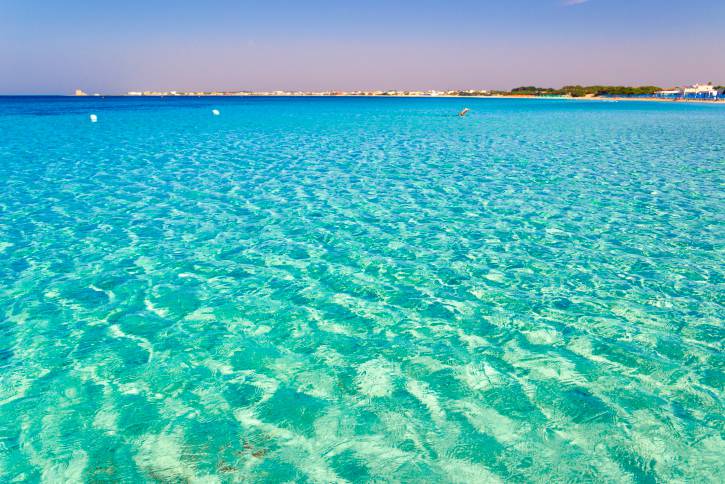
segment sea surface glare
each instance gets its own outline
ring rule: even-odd
[[[267,98],[0,98],[0,482],[484,482],[721,482],[725,473],[725,268],[725,106],[666,103],[543,100]],[[456,115],[465,105],[472,110],[465,119]]]

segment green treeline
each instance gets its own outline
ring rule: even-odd
[[[565,86],[559,89],[549,88],[544,88],[533,86],[525,86],[514,88],[510,92],[500,91],[495,92],[492,94],[515,95],[554,96],[560,96],[583,97],[588,95],[601,96],[628,96],[651,95],[663,89],[657,86],[640,86],[636,87],[624,86],[607,86],[603,85],[589,86],[572,85],[570,86]]]
[[[465,90],[461,91],[457,91],[456,95],[461,96],[486,96],[490,95],[489,91],[477,90]]]
[[[651,95],[663,89],[657,86],[640,86],[636,87],[622,86],[576,86],[566,86],[561,89],[564,93],[572,96],[573,97],[581,97],[590,94],[598,96],[604,95],[625,96]]]

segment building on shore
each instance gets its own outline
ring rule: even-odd
[[[707,84],[695,84],[691,86],[687,87],[683,89],[683,98],[688,99],[718,99],[718,90],[710,83]]]
[[[683,94],[683,90],[679,88],[672,89],[662,90],[655,93],[655,97],[669,99],[674,99],[681,98]]]
[[[659,91],[655,93],[655,97],[671,99],[692,99],[713,100],[722,99],[725,95],[722,88],[718,89],[711,84],[713,83],[708,83],[706,84],[695,84],[690,86]]]

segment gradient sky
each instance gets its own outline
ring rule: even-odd
[[[195,0],[0,0],[0,94],[70,93],[78,87],[90,92],[119,93],[131,90],[166,89],[186,90],[365,89],[426,89],[509,88],[521,85],[556,87],[566,84],[651,84],[667,86],[706,81],[725,84],[725,1],[704,2],[696,9],[681,0],[368,0]]]

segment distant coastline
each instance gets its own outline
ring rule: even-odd
[[[215,98],[243,97],[256,98],[262,97],[271,98],[287,98],[291,97],[300,98],[358,98],[399,99],[403,98],[422,99],[455,99],[524,100],[579,101],[610,102],[637,102],[678,103],[716,104],[725,105],[725,97],[713,99],[696,99],[680,98],[676,99],[656,97],[626,97],[622,96],[604,97],[541,96],[529,95],[489,95],[485,96],[473,95],[439,95],[435,96],[402,94],[388,95],[367,95],[347,94],[341,95],[319,94],[253,94],[241,96],[230,94],[199,94],[179,96],[159,94],[139,96],[124,94],[105,94],[96,96],[86,96],[92,98],[120,97],[133,98],[165,98],[169,97],[198,98],[204,97]],[[72,95],[60,96],[61,97],[78,97]]]
[[[665,89],[655,86],[606,86],[602,85],[592,86],[565,86],[558,89],[529,86],[515,88],[509,91],[483,90],[414,90],[330,91],[180,91],[173,90],[165,91],[131,91],[124,94],[113,94],[113,96],[140,97],[383,97],[442,98],[488,98],[511,99],[566,99],[589,100],[628,101],[710,102],[725,101],[725,86],[705,83],[688,86]],[[90,95],[78,88],[74,96],[85,97]],[[95,97],[110,95],[94,93]]]

